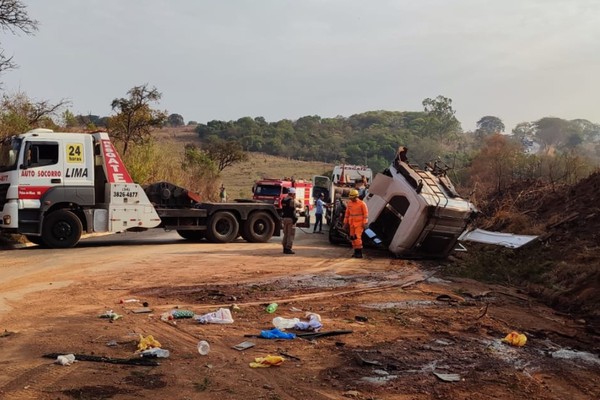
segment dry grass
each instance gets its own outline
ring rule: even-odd
[[[222,184],[226,187],[229,199],[246,198],[252,198],[252,187],[255,181],[262,178],[276,178],[293,177],[297,179],[311,179],[315,175],[321,175],[331,172],[334,165],[321,162],[309,162],[290,159],[259,153],[248,153],[249,157],[248,161],[228,167],[220,175],[217,182],[211,186],[217,188]],[[200,142],[193,128],[188,126],[179,128],[166,128],[161,130],[154,135],[161,148],[169,149],[171,153],[178,153],[178,157],[173,157],[174,167],[178,168],[185,144],[192,143],[200,146]],[[218,193],[214,193],[214,199],[217,198]]]

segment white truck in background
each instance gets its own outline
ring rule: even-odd
[[[239,236],[250,242],[266,242],[273,236],[279,236],[281,227],[280,217],[272,204],[249,201],[229,203],[204,203],[192,192],[167,182],[158,182],[143,188],[133,181],[107,133],[59,133],[46,129],[36,129],[29,132],[4,139],[0,144],[0,232],[25,235],[31,242],[53,248],[66,248],[76,246],[83,232],[120,232],[130,230],[144,230],[157,227],[176,231],[187,240],[198,241],[204,238],[215,243],[231,242]]]

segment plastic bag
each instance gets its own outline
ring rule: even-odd
[[[250,367],[255,368],[263,368],[273,366],[278,366],[282,364],[285,359],[283,357],[279,356],[275,356],[267,355],[269,356],[255,358],[255,361],[250,363]]]
[[[231,314],[230,310],[226,308],[221,308],[215,312],[214,312],[199,316],[197,315],[193,318],[200,323],[204,324],[204,323],[227,324],[233,323],[234,321]]]
[[[270,339],[293,339],[297,336],[293,333],[289,333],[283,332],[276,328],[273,328],[275,329],[261,331],[260,336],[261,338]]]
[[[295,324],[294,328],[300,330],[305,330],[318,332],[322,327],[321,318],[319,314],[313,313],[306,313],[305,317],[309,319],[309,322],[300,321]]]
[[[514,346],[521,347],[525,345],[527,341],[527,339],[526,335],[514,331],[510,333],[501,341],[507,343]]]
[[[70,365],[74,362],[76,361],[74,354],[68,354],[64,355],[59,355],[55,361],[55,363],[65,366],[66,365]]]
[[[154,339],[152,335],[148,335],[147,338],[140,334],[140,340],[138,346],[138,351],[143,351],[150,348],[160,348],[161,346],[160,342]]]

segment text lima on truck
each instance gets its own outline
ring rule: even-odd
[[[31,242],[54,248],[66,248],[76,246],[83,232],[118,232],[159,227],[169,230],[175,230],[185,239],[196,241],[205,238],[212,242],[221,243],[233,241],[240,235],[248,242],[266,242],[273,236],[280,236],[281,222],[274,205],[250,201],[227,203],[215,203],[201,202],[199,197],[185,189],[166,182],[153,183],[144,189],[133,181],[107,133],[59,133],[46,129],[37,129],[4,139],[0,144],[0,232],[24,234]]]

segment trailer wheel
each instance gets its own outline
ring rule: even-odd
[[[263,243],[268,241],[273,235],[275,227],[275,223],[272,216],[265,212],[253,212],[248,218],[243,225],[242,230],[242,236],[246,241],[254,243]]]
[[[206,234],[208,241],[215,243],[225,243],[233,241],[237,238],[239,230],[239,224],[237,219],[232,213],[225,211],[221,211],[216,213],[210,218]]]
[[[45,217],[42,229],[42,240],[49,248],[67,248],[74,247],[80,240],[83,229],[82,224],[78,217],[73,212],[66,210],[57,210]]]
[[[177,230],[177,233],[183,238],[190,241],[197,242],[201,241],[205,237],[205,233],[204,231],[196,230]]]
[[[26,239],[30,242],[39,246],[44,246],[45,244],[43,240],[42,236],[29,235],[25,235]]]

